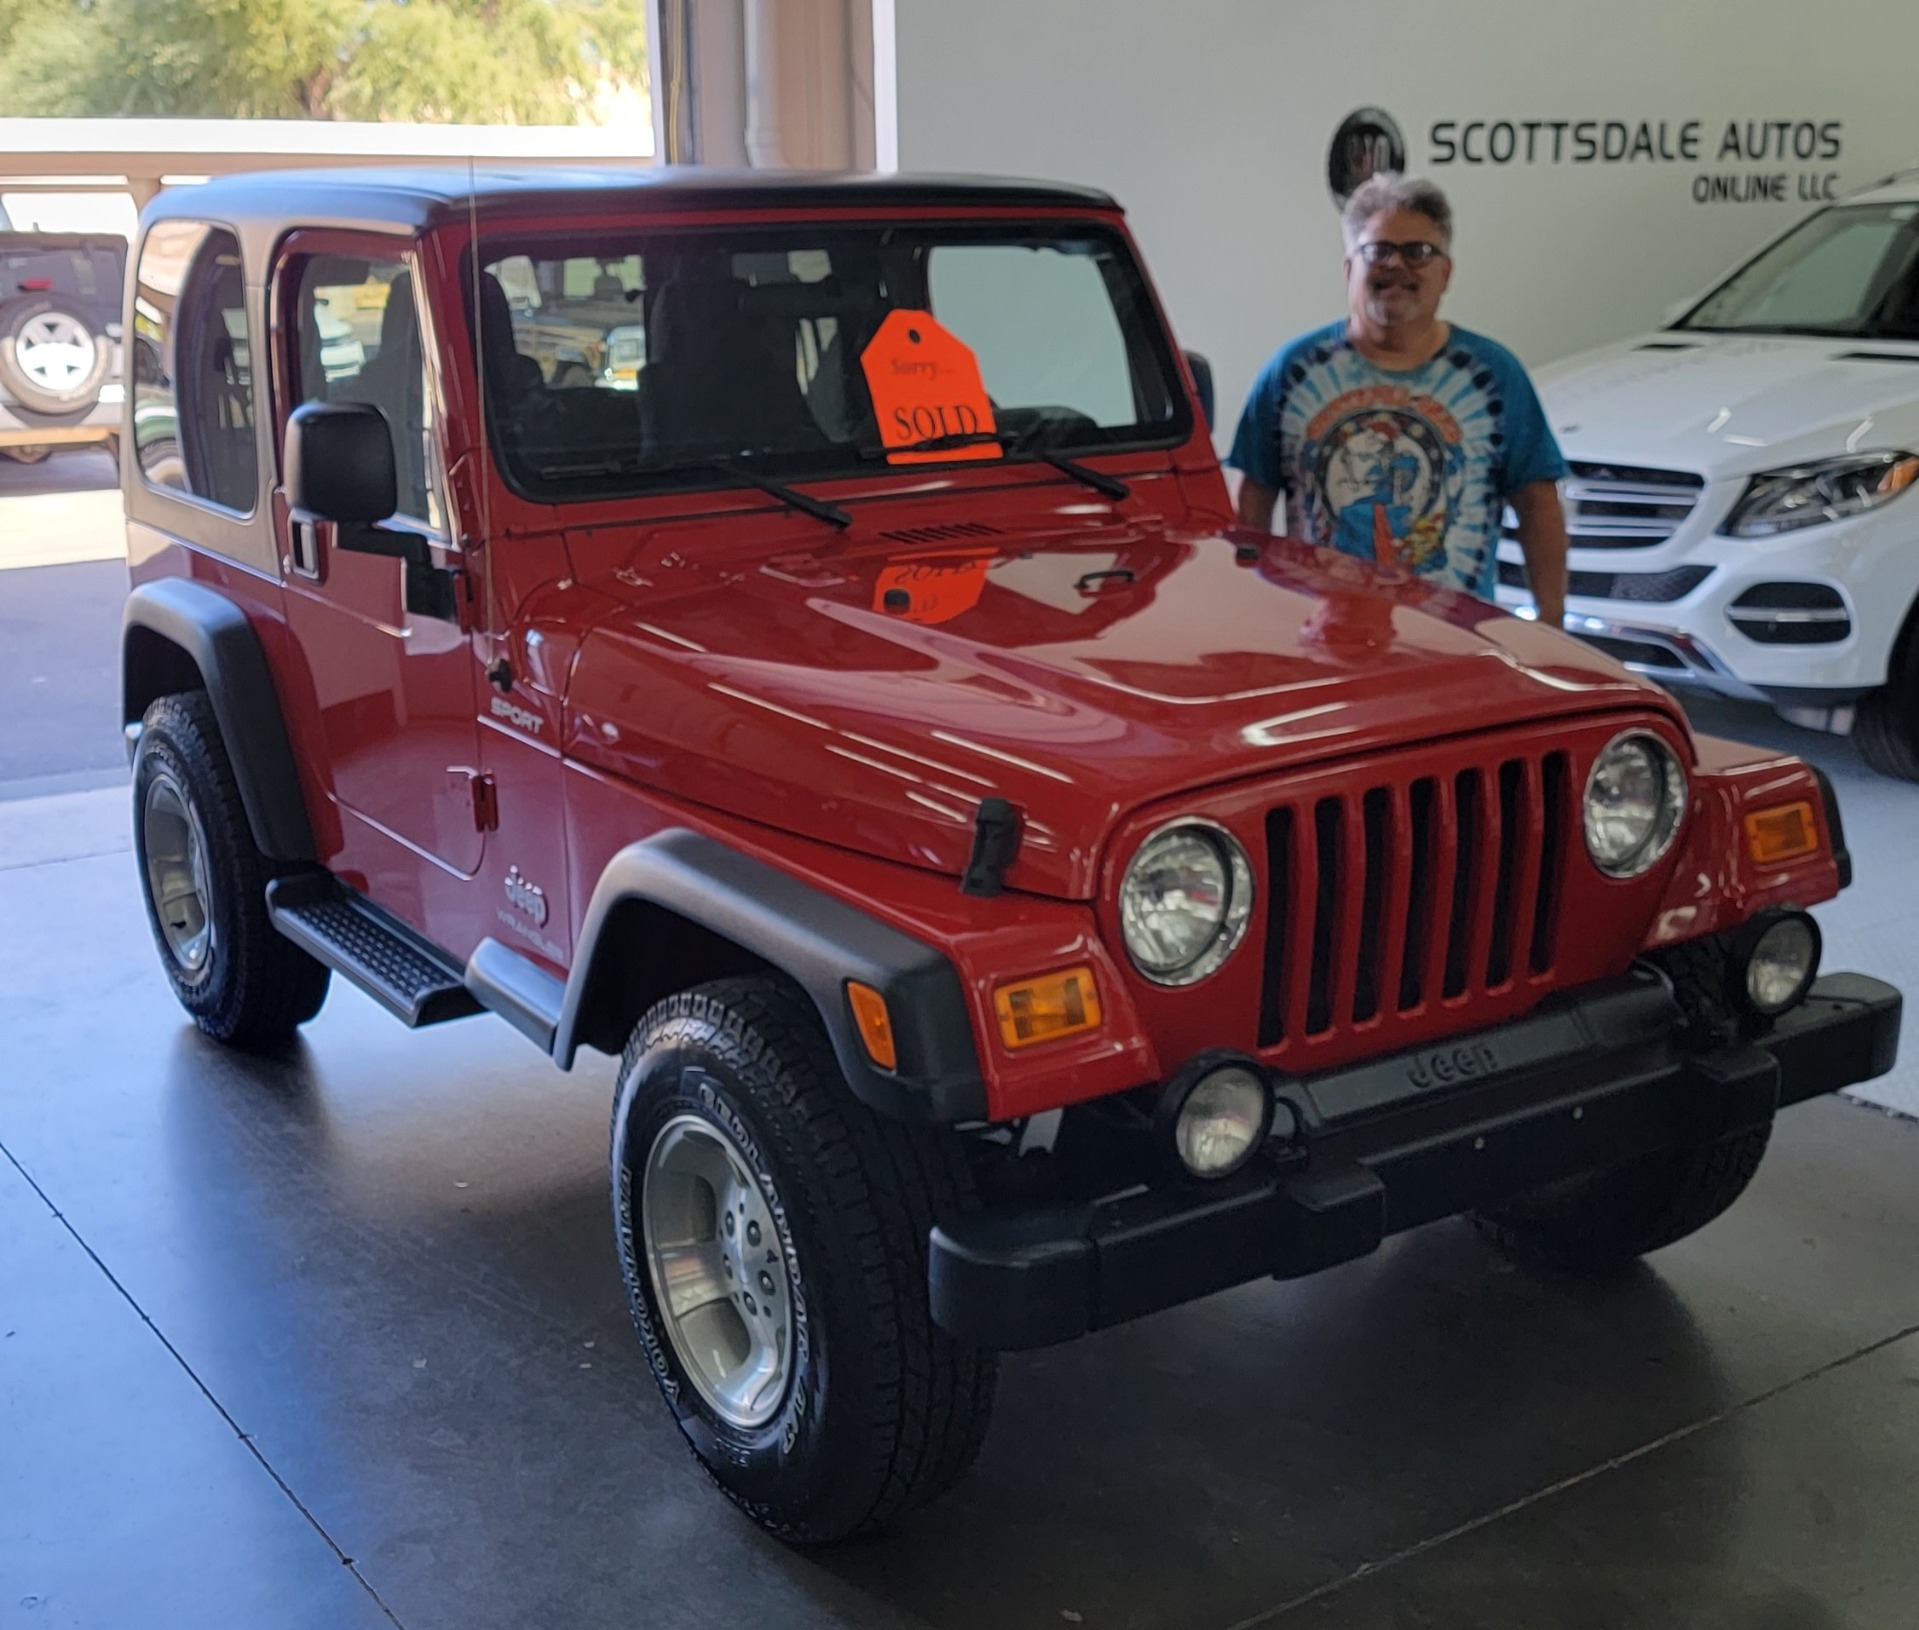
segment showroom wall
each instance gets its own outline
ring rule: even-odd
[[[1341,149],[1347,162],[1390,148],[1396,125],[1408,168],[1447,187],[1458,213],[1452,317],[1497,336],[1534,364],[1657,324],[1663,312],[1830,195],[1919,163],[1919,98],[1913,97],[1909,0],[1830,0],[1815,6],[1766,0],[1584,0],[1471,0],[1470,5],[1344,5],[1318,0],[1103,0],[1093,6],[1029,0],[883,0],[897,36],[897,136],[900,167],[1004,172],[1078,180],[1111,189],[1126,206],[1182,341],[1211,355],[1229,418],[1257,367],[1284,336],[1342,314],[1341,249],[1328,172],[1335,133],[1357,113]]]

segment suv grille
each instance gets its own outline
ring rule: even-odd
[[[1556,962],[1559,903],[1572,818],[1569,753],[1555,749],[1302,801],[1271,810],[1265,819],[1269,908],[1258,1044],[1268,1047],[1507,988],[1517,976],[1547,974]]]
[[[1686,597],[1712,574],[1712,566],[1684,565],[1659,573],[1617,573],[1574,570],[1568,573],[1567,593],[1572,596],[1621,600],[1642,603],[1669,603]],[[1500,585],[1527,589],[1528,581],[1523,564],[1499,561],[1496,576]]]
[[[1705,485],[1703,477],[1687,472],[1629,466],[1574,462],[1563,488],[1570,541],[1573,548],[1606,549],[1651,547],[1669,539],[1696,507]],[[1506,538],[1517,539],[1516,517],[1507,509],[1503,530]]]

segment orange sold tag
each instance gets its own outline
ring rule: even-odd
[[[1003,451],[996,441],[927,450],[917,445],[944,437],[989,436],[998,428],[974,352],[926,312],[901,308],[890,313],[860,356],[889,463],[929,462],[1000,457]]]

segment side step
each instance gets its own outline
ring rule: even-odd
[[[307,873],[276,879],[267,888],[267,906],[275,928],[311,955],[355,984],[415,1029],[485,1011],[464,986],[464,970],[443,951],[390,914],[326,873]]]

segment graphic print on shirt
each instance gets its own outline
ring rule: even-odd
[[[1289,379],[1279,429],[1284,461],[1292,471],[1306,536],[1353,555],[1466,585],[1484,577],[1498,536],[1498,500],[1489,474],[1501,461],[1503,408],[1490,373],[1463,349],[1451,349],[1400,383],[1383,383],[1380,371],[1346,345],[1332,345],[1298,360]]]

